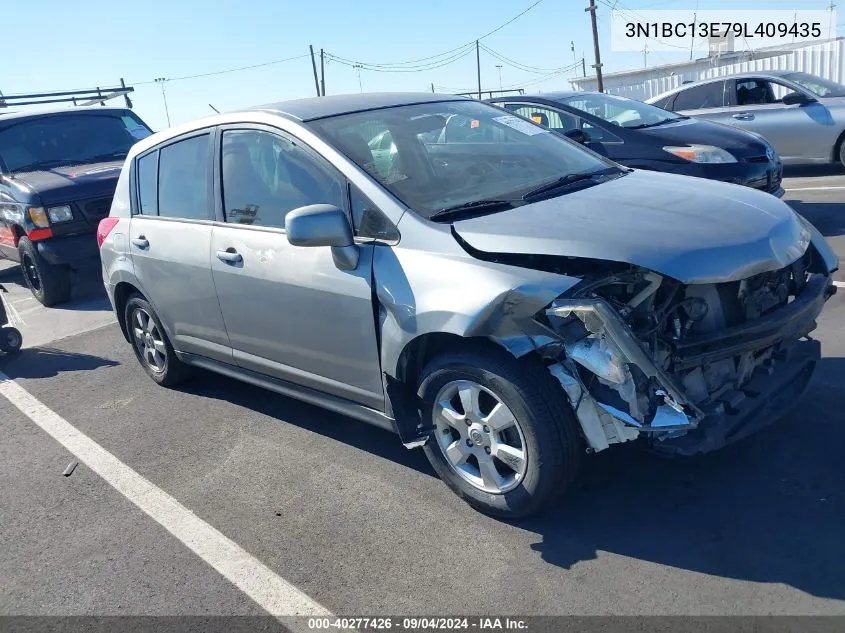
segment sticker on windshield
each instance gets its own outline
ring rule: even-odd
[[[129,132],[135,140],[141,140],[151,135],[150,131],[144,128],[140,127],[136,127],[129,130]]]
[[[548,132],[548,130],[512,115],[506,115],[502,116],[494,117],[494,120],[515,130],[529,136]]]

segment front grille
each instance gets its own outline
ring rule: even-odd
[[[765,155],[761,155],[759,156],[753,156],[745,158],[746,162],[751,163],[767,163],[771,160]]]
[[[82,201],[80,204],[86,217],[90,220],[97,219],[101,219],[105,217],[109,214],[112,201],[112,197],[106,197]]]

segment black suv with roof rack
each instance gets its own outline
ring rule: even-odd
[[[130,148],[139,140],[152,134],[152,130],[129,108],[92,107],[65,109],[60,111],[0,114],[0,256],[20,262],[26,282],[34,295],[45,307],[69,300],[71,290],[70,271],[99,258],[96,235],[99,220],[109,215],[112,199],[123,162]]]

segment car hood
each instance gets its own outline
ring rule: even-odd
[[[795,261],[805,252],[810,242],[810,234],[787,204],[771,195],[745,187],[685,176],[637,170],[606,183],[506,211],[454,222],[453,231],[474,250],[490,253],[545,255],[596,259],[626,263],[646,268],[685,283],[714,283],[741,279],[766,271],[779,269]]]
[[[645,136],[662,142],[668,145],[706,144],[725,149],[740,157],[755,156],[766,156],[767,145],[758,137],[746,131],[731,126],[703,120],[690,118],[636,131]]]
[[[31,172],[15,173],[13,179],[26,185],[38,194],[42,205],[48,205],[113,194],[124,160],[88,164],[59,167]]]

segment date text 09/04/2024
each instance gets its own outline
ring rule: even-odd
[[[308,619],[308,628],[312,630],[347,631],[375,631],[390,630],[400,632],[414,632],[448,630],[524,630],[528,628],[526,621],[518,618],[480,617],[323,617],[316,617]]]
[[[652,22],[648,23],[628,22],[625,25],[625,37],[632,38],[645,37],[649,38],[692,37],[702,38],[734,36],[740,38],[749,38],[800,37],[805,38],[810,37],[817,38],[822,36],[822,23],[814,22],[793,23],[773,22],[752,24],[741,22],[680,22],[676,23],[668,22]]]

